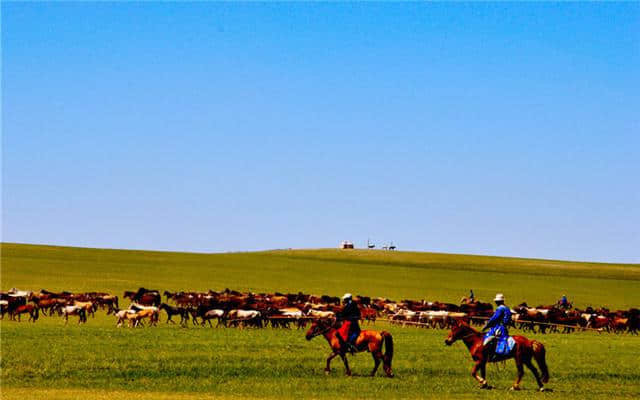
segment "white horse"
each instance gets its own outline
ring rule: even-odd
[[[69,306],[64,306],[61,310],[62,315],[65,320],[65,325],[68,324],[68,316],[73,315],[78,316],[78,324],[82,323],[86,323],[87,319],[86,318],[86,312],[84,308],[76,305],[67,305]]]
[[[320,319],[326,319],[335,318],[335,313],[332,311],[321,311],[310,309],[307,315]]]
[[[117,312],[116,311],[115,315],[117,319],[116,324],[117,327],[121,327],[125,321],[129,320],[128,316],[132,316],[136,314],[136,310],[121,310]]]
[[[234,309],[229,312],[229,314],[228,318],[231,319],[249,319],[256,318],[261,316],[260,312],[256,310],[244,310]]]
[[[278,310],[280,314],[279,315],[292,318],[300,318],[303,316],[303,312],[300,310],[296,308],[283,308]]]
[[[418,322],[429,324],[434,329],[438,323],[443,329],[448,321],[450,313],[447,311],[423,311],[419,313]]]
[[[16,288],[11,288],[8,292],[9,296],[14,297],[29,297],[31,296],[33,292],[20,290]]]
[[[211,319],[217,319],[217,326],[219,325],[221,320],[224,316],[224,310],[220,309],[214,309],[207,311],[202,317],[202,325],[204,326],[206,322],[208,322],[210,326],[212,328]]]
[[[248,323],[254,323],[258,327],[262,327],[261,314],[258,310],[241,310],[236,309],[229,311],[227,319],[231,321],[232,325],[236,325],[240,322],[242,322],[244,326]]]
[[[147,306],[141,305],[137,303],[131,303],[129,306],[129,310],[139,311],[144,310],[148,310],[152,311],[159,312],[159,311],[158,307],[154,306]]]

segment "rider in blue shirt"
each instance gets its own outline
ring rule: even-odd
[[[568,300],[566,294],[563,294],[560,301],[559,302],[560,307],[568,310],[569,306]]]
[[[508,335],[508,327],[511,323],[511,311],[504,303],[504,294],[497,294],[494,300],[497,306],[495,312],[482,329],[482,332],[489,328],[489,332],[485,334],[483,343],[486,347],[494,338],[498,340],[496,347],[496,354],[505,354],[509,351],[507,343]]]

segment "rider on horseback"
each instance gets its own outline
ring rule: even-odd
[[[566,294],[563,294],[561,298],[558,302],[558,304],[559,308],[564,309],[566,310],[571,308],[567,298]]]
[[[511,323],[511,311],[504,303],[504,294],[497,294],[494,300],[497,306],[496,310],[492,317],[490,318],[482,329],[484,331],[490,328],[489,332],[486,333],[484,337],[483,344],[485,346],[489,345],[494,339],[497,339],[497,344],[494,352],[498,355],[505,355],[509,352],[508,343],[507,341],[509,336],[508,331],[508,327]]]
[[[360,333],[359,321],[361,318],[361,314],[357,304],[354,302],[350,293],[346,293],[342,298],[344,306],[341,312],[336,315],[338,321],[342,321],[342,325],[339,329],[339,335],[345,342],[348,351],[352,353],[356,352],[357,350],[355,343]]]

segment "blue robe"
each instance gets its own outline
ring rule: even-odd
[[[484,337],[485,341],[492,336],[497,339],[496,354],[502,355],[506,354],[510,351],[510,347],[508,343],[508,339],[509,335],[508,330],[508,326],[511,322],[511,311],[506,305],[500,305],[496,310],[494,314],[487,323],[486,326],[490,328]]]

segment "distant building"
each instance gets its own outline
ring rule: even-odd
[[[342,241],[339,247],[341,249],[354,249],[354,244],[350,241]]]

